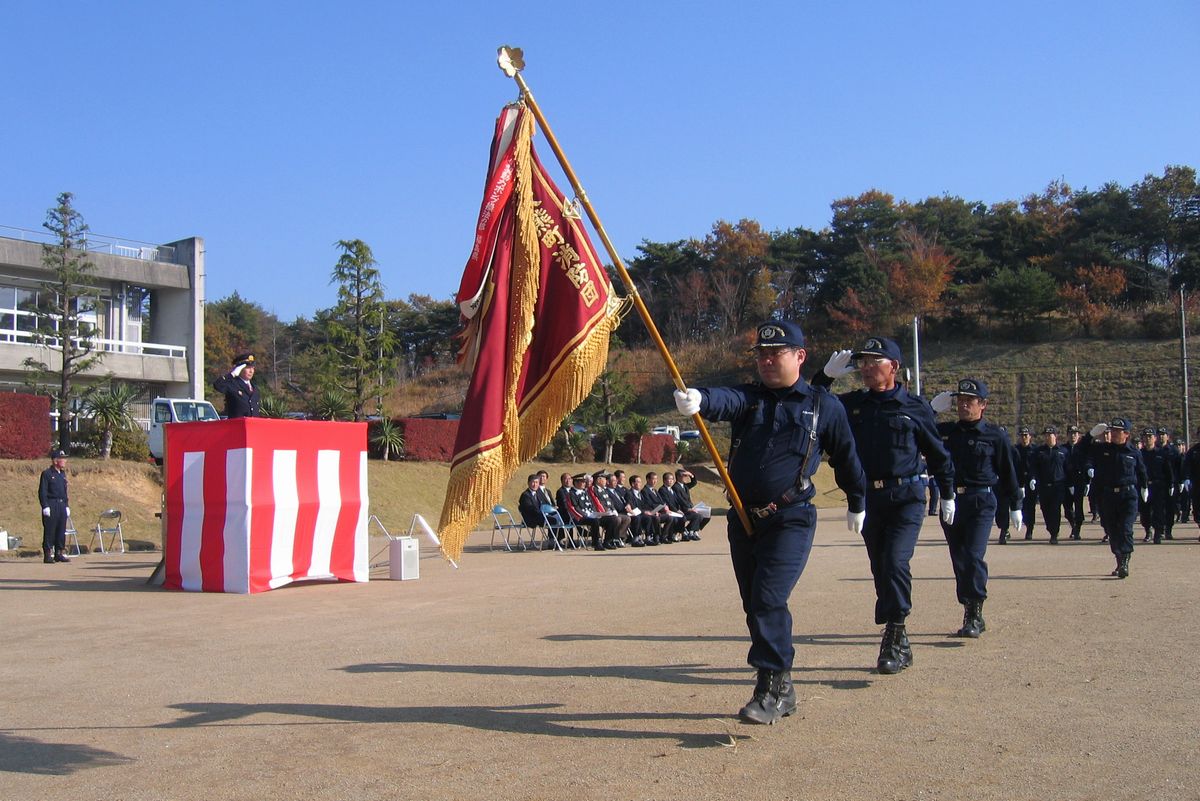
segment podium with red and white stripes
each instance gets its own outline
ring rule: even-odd
[[[273,589],[297,580],[368,581],[367,527],[368,511],[366,424],[243,418],[211,422],[173,423],[166,426],[164,566],[164,587],[190,591],[252,593]]]

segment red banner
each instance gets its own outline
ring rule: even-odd
[[[530,111],[520,106],[506,108],[498,120],[485,195],[476,229],[476,238],[457,297],[467,322],[464,337],[464,354],[473,371],[459,428],[439,533],[447,557],[458,559],[469,532],[500,498],[504,486],[520,463],[531,458],[552,438],[562,419],[582,401],[606,363],[609,334],[619,320],[620,304],[575,210],[551,180],[532,149],[533,121]],[[507,196],[507,203],[497,210],[498,199]]]

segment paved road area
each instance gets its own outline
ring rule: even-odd
[[[1083,543],[1019,542],[989,549],[993,593],[985,608],[989,631],[977,642],[949,638],[961,621],[945,547],[931,517],[915,556],[914,667],[895,677],[873,673],[880,629],[872,624],[873,593],[864,553],[837,510],[824,510],[813,556],[791,603],[796,620],[798,713],[774,727],[748,727],[732,717],[752,689],[743,624],[719,519],[698,543],[603,553],[488,553],[486,533],[476,534],[457,572],[425,548],[419,581],[344,585],[301,585],[251,597],[176,593],[144,586],[153,564],[144,555],[83,557],[68,565],[0,562],[4,670],[0,698],[0,799],[773,799],[1200,799],[1200,632],[1196,600],[1200,558],[1195,526],[1178,527],[1185,540],[1136,548],[1129,580],[1111,579],[1112,558],[1095,525],[1085,526]]]

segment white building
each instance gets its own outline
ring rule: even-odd
[[[105,355],[82,379],[108,377],[146,386],[149,396],[204,397],[204,365],[203,361],[204,241],[194,237],[158,246],[89,235],[89,259],[96,265],[90,276],[101,297],[89,319],[96,327],[93,349]],[[49,233],[0,226],[0,391],[25,391],[29,382],[23,363],[29,356],[56,369],[60,363],[58,352],[36,341],[37,296],[44,282],[53,281],[53,272],[42,264],[42,244],[54,241]],[[136,416],[145,417],[146,409],[139,409]]]

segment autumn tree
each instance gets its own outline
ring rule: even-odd
[[[1096,326],[1104,317],[1108,308],[1125,291],[1126,283],[1123,273],[1112,268],[1095,265],[1077,268],[1073,282],[1059,288],[1059,296],[1063,302],[1066,312],[1078,322],[1086,335],[1091,336]]]
[[[893,309],[898,317],[906,319],[913,316],[924,316],[939,305],[939,300],[955,269],[956,260],[939,245],[910,226],[902,226],[896,234],[901,249],[899,255],[881,266],[888,278]]]

